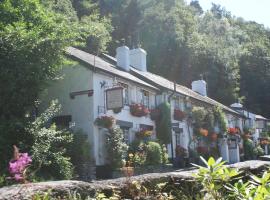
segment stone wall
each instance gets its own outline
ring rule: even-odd
[[[128,182],[132,181],[136,181],[142,184],[153,183],[159,183],[166,182],[172,180],[177,181],[183,183],[187,183],[194,180],[193,175],[198,170],[190,168],[190,169],[181,170],[177,170],[172,172],[160,173],[152,173],[136,176],[129,178],[119,178],[115,179],[98,181],[88,182],[68,180],[58,181],[53,181],[36,183],[32,183],[21,185],[16,185],[0,188],[0,200],[11,200],[21,199],[25,200],[32,199],[33,195],[39,193],[41,194],[50,191],[53,196],[63,196],[75,192],[75,191],[83,196],[89,196],[94,197],[97,192],[104,192],[106,193],[111,192],[115,189],[120,190],[124,188]],[[229,165],[230,167],[237,168],[247,174],[252,173],[258,175],[260,174],[270,166],[270,161],[263,161],[255,160],[253,161],[247,161]]]

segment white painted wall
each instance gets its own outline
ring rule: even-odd
[[[92,147],[94,146],[93,133],[93,97],[88,97],[88,95],[83,95],[77,96],[73,99],[70,98],[70,93],[72,92],[93,89],[93,73],[89,70],[82,66],[78,64],[73,65],[64,67],[61,72],[62,78],[51,83],[45,91],[41,94],[40,98],[42,101],[40,108],[41,112],[48,107],[50,101],[54,99],[58,99],[62,107],[62,112],[58,115],[71,115],[72,117],[73,130],[78,130],[82,129],[84,133],[88,135],[89,141]],[[92,150],[89,150],[93,157],[94,153]]]
[[[150,116],[140,117],[131,116],[129,106],[125,106],[120,113],[116,114],[110,110],[105,110],[104,97],[106,88],[111,87],[114,83],[121,82],[127,84],[129,89],[129,103],[141,103],[142,97],[139,90],[143,89],[150,92],[150,108],[155,106],[155,98],[156,92],[152,89],[139,85],[133,82],[127,81],[120,78],[116,78],[107,74],[95,73],[93,77],[94,77],[94,91],[96,91],[94,94],[94,120],[99,116],[106,115],[113,116],[116,120],[120,120],[134,123],[133,124],[133,128],[129,130],[130,138],[131,140],[135,138],[135,134],[139,129],[140,124],[150,125],[154,127],[154,133],[155,131],[155,122],[150,119]],[[100,130],[97,126],[94,126],[95,149],[96,165],[102,165],[106,164],[107,160],[106,153],[105,155],[106,150],[106,146],[104,144],[105,138],[106,138],[104,130]],[[100,82],[106,81],[106,87],[101,88]],[[101,113],[97,112],[99,107],[102,107],[105,112]]]

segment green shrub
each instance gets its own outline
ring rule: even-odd
[[[171,108],[169,103],[168,102],[164,102],[158,106],[158,110],[159,109],[161,114],[159,118],[155,121],[156,125],[156,135],[159,140],[164,144],[169,144],[171,141]]]
[[[146,164],[148,165],[152,165],[161,164],[162,162],[162,149],[159,143],[150,141],[146,146]]]
[[[256,145],[258,146],[254,147],[253,152],[254,156],[257,156],[255,157],[260,156],[264,155],[264,151],[260,145]]]
[[[89,167],[91,160],[90,150],[91,148],[90,144],[88,140],[88,136],[81,131],[83,130],[79,130],[79,131],[73,133],[73,139],[72,143],[69,144],[67,151],[68,156],[70,156],[72,164],[73,164],[75,173],[80,177],[82,177],[85,169],[85,165],[87,167]]]
[[[254,158],[254,152],[253,148],[254,149],[253,145],[253,141],[250,139],[244,139],[243,144],[244,149],[244,153],[245,159],[249,160]]]
[[[162,147],[162,162],[163,164],[167,164],[169,161],[169,156],[167,150],[166,145],[163,144]]]
[[[33,144],[31,148],[31,154],[33,161],[33,166],[32,164],[34,170],[39,169],[37,176],[47,179],[47,178],[54,179],[68,179],[72,178],[73,171],[73,167],[69,157],[66,154],[66,149],[69,143],[72,142],[72,134],[65,130],[57,130],[57,126],[53,125],[47,128],[50,119],[52,119],[60,110],[60,106],[57,101],[53,101],[47,110],[38,117],[36,119],[33,123],[31,123],[27,130],[31,135],[33,139]]]
[[[107,140],[107,146],[106,144],[108,154],[108,158],[110,161],[112,168],[115,169],[122,167],[122,162],[125,157],[126,157],[127,153],[128,146],[124,143],[123,132],[118,126],[115,126],[110,129],[109,130],[109,134]]]

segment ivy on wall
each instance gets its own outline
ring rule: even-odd
[[[158,108],[160,111],[160,117],[156,119],[156,130],[157,138],[164,144],[169,144],[171,141],[171,112],[170,105],[168,102],[164,102],[159,105]]]
[[[202,129],[208,130],[208,132],[213,133],[215,125],[218,125],[220,130],[220,133],[226,133],[227,129],[227,121],[225,113],[224,113],[220,107],[216,107],[208,109],[206,109],[203,107],[193,107],[192,111],[192,115],[194,130],[194,132],[196,135],[200,135]]]
[[[216,106],[216,108],[215,106],[213,110],[214,112],[215,120],[219,127],[220,131],[220,133],[224,134],[225,133],[227,132],[227,126],[228,128],[227,120],[226,116],[222,109],[220,107]]]

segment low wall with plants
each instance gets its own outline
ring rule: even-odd
[[[270,162],[264,161],[248,161],[226,166],[219,160],[209,159],[208,162],[204,161],[206,166],[198,169],[194,169],[164,173],[154,173],[137,176],[100,181],[95,181],[90,183],[79,181],[57,181],[34,183],[23,184],[0,188],[0,199],[68,199],[72,200],[79,199],[157,199],[194,199],[192,198],[202,199],[207,196],[211,199],[217,200],[224,199],[265,199],[270,196],[269,186],[270,182],[270,174],[266,172],[270,166]]]

